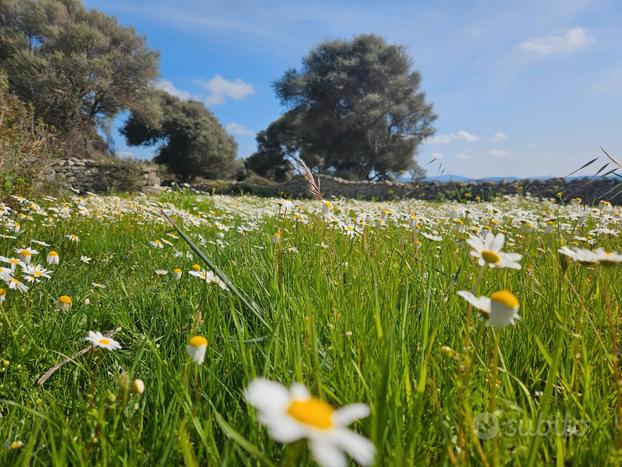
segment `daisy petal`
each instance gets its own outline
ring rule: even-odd
[[[327,440],[325,439],[313,439],[310,444],[312,453],[317,463],[323,467],[345,467],[347,464],[347,460],[344,454]]]
[[[299,425],[293,422],[288,417],[260,417],[261,422],[267,426],[273,439],[282,443],[289,443],[294,442],[304,437],[306,433]]]
[[[338,445],[342,449],[346,452],[358,463],[364,466],[371,465],[374,460],[376,450],[372,442],[368,439],[350,430],[344,429],[337,429],[333,435],[333,439]]]
[[[490,299],[487,297],[477,297],[470,292],[466,291],[458,291],[457,294],[463,298],[469,303],[475,307],[481,310],[489,313],[491,304],[490,303]]]
[[[500,234],[497,234],[492,243],[492,248],[490,248],[494,251],[498,251],[502,250],[503,247],[505,242],[505,235],[502,233],[498,233]]]
[[[362,418],[369,416],[370,411],[368,406],[366,404],[362,404],[351,404],[338,409],[333,412],[332,417],[336,425],[346,426],[355,421]]]
[[[252,381],[245,392],[245,397],[248,403],[263,412],[267,412],[282,411],[287,405],[289,401],[289,394],[286,388],[280,384],[263,378],[259,378]]]
[[[298,383],[294,383],[290,388],[290,392],[291,396],[295,399],[301,400],[305,400],[309,398],[310,394],[307,388],[302,384]]]

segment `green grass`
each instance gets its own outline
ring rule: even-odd
[[[322,218],[318,202],[296,202],[295,214],[278,215],[276,201],[251,198],[204,197],[188,193],[166,193],[158,201],[177,207],[171,214],[181,228],[256,306],[259,317],[234,294],[206,284],[186,272],[200,260],[183,240],[167,236],[174,230],[159,216],[155,198],[71,198],[67,203],[39,200],[39,213],[24,202],[0,221],[0,232],[18,239],[0,238],[0,255],[14,256],[13,249],[37,239],[51,244],[62,258],[51,279],[37,284],[25,295],[10,290],[0,310],[0,465],[287,465],[306,465],[314,462],[302,442],[286,446],[272,441],[242,396],[250,380],[260,375],[288,386],[296,380],[336,407],[360,401],[370,405],[371,415],[351,427],[371,439],[377,448],[376,465],[483,464],[482,455],[492,466],[495,457],[492,440],[478,440],[468,420],[488,411],[494,338],[492,329],[474,319],[470,333],[471,349],[465,348],[467,303],[455,294],[460,289],[484,295],[507,287],[519,297],[521,321],[501,334],[496,407],[501,430],[497,439],[499,463],[512,465],[614,463],[621,458],[615,449],[615,395],[610,312],[620,337],[621,267],[604,268],[563,263],[556,251],[577,236],[594,238],[595,246],[622,251],[620,208],[606,214],[594,208],[584,221],[577,208],[522,200],[466,205],[465,230],[489,225],[513,242],[503,249],[523,254],[521,271],[480,269],[470,256],[461,227],[446,213],[458,205],[415,202],[382,203],[344,202],[337,208],[340,219],[369,216],[360,234],[353,238]],[[41,387],[34,383],[48,368],[83,348],[88,330],[105,332],[119,327],[120,351],[93,350],[60,369]],[[197,381],[184,346],[192,334],[203,334],[209,341],[205,363],[199,367]],[[443,239],[437,243],[412,232],[407,216],[416,211],[424,232],[436,231]],[[144,395],[128,394],[121,382],[123,372],[146,383]],[[74,306],[66,313],[54,308],[59,295],[71,295]],[[180,282],[153,271],[177,267],[185,271]],[[6,231],[7,220],[18,218],[23,228],[17,235]],[[148,243],[161,237],[173,243],[159,250]],[[36,245],[40,264],[50,248]],[[564,421],[579,429],[578,433],[564,432]],[[275,231],[283,232],[280,244],[271,242]],[[81,242],[71,243],[64,234],[77,234]],[[81,254],[93,258],[90,265],[80,262]],[[16,439],[25,444],[19,449],[9,447]],[[607,225],[611,233],[593,230]]]

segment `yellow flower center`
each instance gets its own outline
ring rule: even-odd
[[[2,297],[6,295],[6,290],[1,288],[0,289],[0,297]]]
[[[496,252],[488,250],[484,250],[481,254],[482,258],[488,263],[496,264],[496,263],[500,262],[500,257]]]
[[[175,267],[174,272],[178,274],[181,273],[182,273],[182,270],[180,268],[176,268]]]
[[[191,269],[195,271],[199,271],[201,270],[201,266],[197,264],[193,264],[191,268],[193,268]]]
[[[502,290],[491,294],[491,300],[502,304],[508,307],[513,309],[518,308],[519,304],[517,297],[507,290]]]
[[[19,260],[15,258],[10,258],[8,261],[9,265],[10,264],[16,265],[20,263],[20,260]]]
[[[189,343],[190,346],[195,347],[207,346],[208,342],[206,338],[202,336],[194,336],[190,338]]]
[[[43,275],[41,271],[34,271],[33,276],[36,277],[41,277]]]
[[[52,257],[57,257],[58,255],[59,254],[55,251],[51,251],[47,254]]]
[[[287,410],[288,415],[295,419],[297,421],[306,425],[312,426],[313,428],[325,430],[333,427],[332,415],[334,410],[329,404],[319,399],[312,397],[306,400],[295,400],[290,403]]]
[[[58,300],[59,302],[59,303],[67,305],[72,303],[72,301],[71,297],[64,295],[62,296],[60,296]]]
[[[30,251],[26,250],[21,250],[20,253],[21,256],[27,257],[31,256],[31,255]]]
[[[110,344],[110,340],[106,338],[102,338],[98,340],[99,344],[106,346]]]

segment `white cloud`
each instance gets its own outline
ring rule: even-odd
[[[452,135],[455,140],[459,140],[469,142],[474,142],[479,141],[479,137],[476,135],[472,133],[462,130]]]
[[[240,124],[235,122],[232,122],[226,125],[226,131],[233,135],[238,136],[253,137],[257,134],[253,131]]]
[[[549,55],[557,53],[571,53],[584,48],[592,44],[595,40],[587,34],[584,28],[577,27],[567,30],[565,35],[559,36],[547,36],[530,38],[519,44],[519,48],[525,51],[543,55]]]
[[[493,149],[489,151],[488,155],[492,157],[499,158],[506,158],[510,157],[510,153],[508,151],[500,149]]]
[[[492,142],[499,142],[503,141],[507,139],[507,134],[503,132],[495,132],[491,139]]]
[[[462,130],[458,131],[458,132],[450,134],[443,134],[431,137],[425,141],[432,144],[447,144],[456,141],[474,142],[479,141],[479,137],[472,133]]]
[[[460,153],[456,155],[455,154],[454,159],[455,159],[464,161],[469,160],[473,157],[472,156],[468,154],[462,153]]]
[[[433,144],[447,144],[451,142],[452,140],[451,135],[444,134],[446,135],[439,135],[431,137],[426,140],[426,142]]]
[[[236,100],[240,100],[255,93],[252,85],[240,79],[232,80],[228,80],[219,75],[215,75],[213,78],[207,81],[203,80],[197,80],[196,82],[198,86],[210,92],[205,102],[209,105],[216,105],[224,103],[227,98],[230,98]]]
[[[171,81],[162,79],[158,79],[154,84],[156,88],[162,91],[166,92],[183,100],[187,100],[192,98],[192,94],[186,91],[180,89],[175,86]]]
[[[444,158],[444,154],[439,152],[436,152],[431,155],[432,159],[442,159]]]

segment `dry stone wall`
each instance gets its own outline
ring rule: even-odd
[[[622,182],[612,179],[575,179],[521,180],[513,182],[467,182],[451,183],[429,182],[409,183],[387,182],[354,182],[328,176],[319,176],[320,187],[324,196],[328,198],[344,197],[348,198],[372,200],[389,200],[411,198],[430,200],[456,200],[467,201],[476,200],[489,201],[499,196],[510,195],[532,196],[543,199],[555,198],[567,201],[579,197],[587,204],[605,200],[615,204],[622,204]],[[283,184],[271,185],[258,185],[242,182],[215,182],[192,186],[199,191],[223,194],[238,194],[243,193],[261,196],[275,196],[287,198],[310,198],[311,194],[303,177],[298,176]]]
[[[349,181],[329,176],[319,176],[320,188],[326,198],[337,198],[341,197],[371,200],[389,200],[411,198],[430,200],[491,200],[498,196],[511,195],[531,196],[544,199],[555,198],[567,201],[578,196],[586,203],[593,203],[605,200],[615,204],[622,204],[622,182],[615,179],[574,179],[522,180],[510,182],[462,182],[454,183],[424,182],[414,183]],[[161,183],[159,168],[156,164],[121,161],[116,159],[102,160],[60,159],[50,169],[46,178],[82,192],[102,193],[116,191],[154,191]],[[265,197],[310,198],[311,194],[303,177],[298,176],[282,184],[260,185],[247,182],[223,181],[211,181],[191,186],[199,192],[223,194],[251,194]]]
[[[155,164],[120,160],[116,159],[104,160],[78,159],[58,159],[49,169],[45,177],[47,181],[61,184],[71,189],[83,192],[101,193],[115,191],[144,191],[152,187],[160,185],[161,181],[159,175],[158,168]]]

